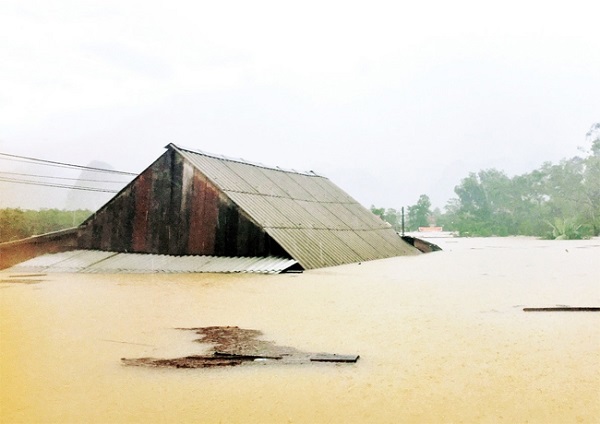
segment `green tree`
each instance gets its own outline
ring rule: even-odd
[[[600,124],[594,124],[588,135],[591,146],[585,156],[565,159],[556,164],[546,162],[540,168],[528,173],[510,178],[504,172],[492,169],[471,173],[454,188],[457,197],[448,202],[444,219],[448,229],[454,229],[465,235],[510,235],[517,234],[541,236],[551,238],[578,238],[600,234]]]
[[[60,230],[77,226],[90,216],[93,211],[85,210],[77,210],[71,211],[55,209],[29,210],[25,210],[8,208],[6,209],[0,209],[0,242],[22,239],[34,235],[38,235]]]
[[[464,178],[458,186],[454,190],[458,197],[457,201],[453,203],[453,212],[457,229],[462,235],[491,235],[491,231],[488,225],[491,217],[491,209],[483,186],[477,174],[472,172],[468,177]]]
[[[420,227],[424,227],[429,226],[429,219],[432,214],[431,209],[431,202],[428,196],[424,194],[421,194],[416,204],[408,207],[407,214],[407,227],[409,231],[416,231]]]
[[[385,208],[378,208],[373,205],[371,205],[370,210],[372,213],[378,216],[383,220],[384,220],[385,212]]]
[[[16,208],[8,208],[4,209],[0,209],[0,242],[4,242],[16,240],[24,238],[28,236],[28,228],[23,210]]]
[[[407,220],[407,230],[414,230],[427,225],[431,219],[449,231],[457,231],[463,235],[489,236],[494,235],[526,235],[553,238],[580,238],[600,235],[600,123],[595,123],[585,137],[589,144],[583,155],[563,160],[555,164],[546,161],[539,168],[527,173],[510,177],[500,170],[490,169],[469,173],[455,188],[456,197],[449,200],[442,215],[439,211],[430,212],[431,204],[427,195],[421,195],[417,204],[408,207]],[[400,216],[396,210],[372,207],[372,211],[399,230]]]
[[[512,182],[512,187],[514,194],[514,201],[512,207],[515,224],[513,234],[536,236],[542,235],[547,229],[547,225],[545,221],[547,213],[547,197],[545,187],[546,173],[540,170],[536,170],[529,173],[513,177]]]
[[[401,213],[395,209],[391,208],[386,209],[384,208],[378,208],[372,205],[370,209],[372,213],[373,213],[389,224],[397,231],[401,231]]]
[[[584,168],[582,186],[582,191],[583,205],[581,213],[593,236],[600,236],[600,123],[595,123],[587,134],[591,142],[591,147],[588,155],[584,163]]]

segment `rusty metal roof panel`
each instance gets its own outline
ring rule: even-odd
[[[73,251],[49,254],[34,258],[8,269],[9,272],[79,273],[234,273],[279,273],[284,271],[298,263],[295,259],[276,257],[226,257],[204,256],[179,256],[148,254],[108,252],[96,251],[77,250]]]

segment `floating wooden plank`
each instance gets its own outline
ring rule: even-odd
[[[317,362],[334,362],[351,363],[355,363],[359,359],[359,355],[350,355],[328,354],[317,354],[310,357],[310,361]]]
[[[243,360],[269,359],[279,360],[283,357],[278,355],[262,354],[258,354],[260,353],[255,354],[235,353],[217,351],[213,353],[216,357],[229,358]]]
[[[600,312],[600,307],[577,307],[560,306],[556,307],[529,307],[523,308],[523,311],[528,312]]]
[[[42,277],[48,275],[44,273],[32,273],[30,274],[25,274],[9,275],[9,278],[23,278],[38,277]]]
[[[221,367],[241,365],[244,361],[239,359],[227,358],[223,358],[215,356],[210,356],[192,355],[187,357],[167,359],[145,358],[136,358],[132,359],[126,358],[121,358],[122,364],[130,366],[144,366],[160,368],[200,368]]]
[[[24,279],[10,278],[8,279],[0,279],[0,283],[19,284],[35,284],[45,281],[41,279]]]

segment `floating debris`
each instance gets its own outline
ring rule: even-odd
[[[17,284],[36,284],[44,281],[45,280],[38,278],[46,276],[46,274],[40,273],[34,274],[14,274],[8,275],[8,278],[0,279],[0,283]]]
[[[197,368],[218,367],[239,365],[244,361],[240,359],[224,358],[216,356],[209,356],[193,355],[185,357],[170,359],[140,358],[130,359],[122,358],[122,364],[134,366],[145,366],[163,368]]]
[[[35,279],[15,278],[11,278],[7,279],[0,279],[0,283],[11,284],[37,284],[44,281],[45,280],[39,279]]]
[[[523,308],[523,311],[528,312],[600,312],[600,307],[580,307],[560,306],[555,307],[529,307]]]
[[[316,354],[318,355],[310,356],[310,360],[314,362],[338,362],[355,363],[359,359],[359,355],[349,355],[327,354]]]
[[[270,341],[259,340],[258,337],[262,335],[261,331],[228,326],[216,327],[188,328],[180,328],[180,330],[191,330],[202,336],[197,342],[213,344],[214,348],[211,354],[203,355],[191,355],[179,358],[164,359],[150,358],[122,358],[122,364],[132,366],[164,367],[175,368],[200,368],[234,366],[245,364],[263,364],[274,363],[297,364],[317,362],[356,363],[360,355],[347,355],[304,352],[289,346],[279,346]]]
[[[20,278],[39,277],[44,277],[48,275],[45,273],[32,273],[30,274],[21,274],[9,275],[9,278]]]

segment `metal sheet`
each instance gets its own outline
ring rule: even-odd
[[[247,182],[234,173],[224,160],[184,149],[178,148],[179,152],[206,175],[213,183],[219,186],[222,190],[229,191],[238,191],[250,193],[260,193],[248,182]]]
[[[297,258],[302,258],[298,262],[306,269],[320,268],[338,265],[345,263],[350,263],[357,260],[356,255],[348,252],[347,247],[340,242],[331,231],[325,230],[293,229],[268,229],[269,234],[280,243],[285,250],[289,252],[292,257]]]
[[[228,194],[234,202],[245,211],[261,226],[265,228],[290,228],[296,226],[295,220],[280,210],[275,206],[278,198],[271,198],[261,195],[255,195],[244,193],[232,193]]]
[[[297,264],[296,260],[287,258],[271,257],[227,257],[205,256],[180,256],[92,251],[78,250],[60,253],[44,255],[22,263],[6,270],[8,272],[80,273],[235,273],[279,273]]]
[[[43,255],[21,263],[9,269],[15,272],[48,272],[48,269],[52,269],[52,272],[60,272],[69,273],[80,272],[87,267],[106,259],[117,254],[114,252],[109,252],[89,250],[76,250],[74,251],[63,252]]]

